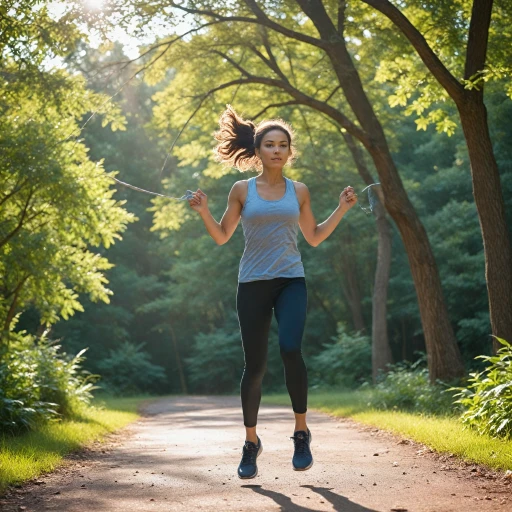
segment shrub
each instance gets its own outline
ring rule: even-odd
[[[440,381],[431,385],[424,353],[415,363],[401,362],[388,366],[389,370],[385,373],[380,373],[376,384],[373,388],[369,383],[365,383],[361,388],[371,388],[370,396],[368,405],[377,409],[391,409],[436,414],[447,414],[454,411],[454,398],[447,389],[447,385]]]
[[[90,402],[92,390],[98,388],[92,384],[99,376],[90,374],[80,368],[83,358],[84,349],[75,356],[71,357],[60,351],[61,347],[57,342],[27,334],[24,331],[20,333],[11,333],[12,339],[0,362],[0,425],[2,430],[9,433],[15,433],[20,430],[33,429],[38,425],[51,420],[57,420],[61,417],[69,417],[79,412],[82,405]]]
[[[210,333],[200,333],[195,336],[194,345],[191,355],[185,359],[190,384],[194,391],[212,393],[233,393],[239,388],[244,366],[244,358],[240,335],[239,327],[234,317],[229,317],[226,325]]]
[[[326,386],[354,388],[361,384],[372,371],[371,362],[371,342],[369,337],[359,333],[347,334],[345,324],[339,323],[336,336],[332,338],[335,343],[324,343],[322,351],[315,356],[311,357],[311,361],[308,365],[312,387],[317,386]]]
[[[145,343],[136,344],[129,342],[125,342],[119,347],[110,351],[110,356],[97,363],[97,367],[101,374],[103,386],[109,392],[115,395],[144,393],[154,391],[155,386],[166,383],[167,379],[164,368],[150,362],[150,354],[141,350]]]
[[[458,392],[455,396],[461,397],[456,402],[461,404],[465,410],[461,417],[462,422],[467,426],[475,428],[481,434],[508,439],[512,438],[512,346],[504,339],[496,338],[503,346],[498,351],[497,356],[477,356],[477,359],[482,359],[490,364],[481,372],[470,373],[469,381],[471,384],[465,388],[461,387],[451,389]]]

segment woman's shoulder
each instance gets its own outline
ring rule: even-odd
[[[242,207],[244,206],[248,193],[248,185],[249,179],[236,181],[233,185],[230,194],[235,199],[239,201]]]
[[[234,183],[232,189],[238,193],[243,192],[247,192],[249,181],[251,178],[244,180],[239,180]]]
[[[290,182],[292,182],[297,193],[303,194],[307,192],[308,190],[308,188],[304,183],[290,179],[291,178],[288,178]]]
[[[307,189],[307,187],[304,183],[287,178],[287,179],[293,183],[296,189]]]

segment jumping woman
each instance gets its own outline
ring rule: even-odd
[[[307,186],[283,176],[283,167],[294,158],[293,131],[289,124],[279,119],[263,121],[258,124],[242,119],[229,104],[219,119],[220,129],[214,135],[218,143],[215,150],[217,160],[242,171],[257,170],[259,174],[246,180],[237,181],[230,191],[226,210],[219,224],[213,217],[208,208],[207,195],[199,189],[189,201],[191,208],[199,213],[208,232],[217,244],[223,245],[231,238],[241,218],[245,242],[245,248],[240,262],[236,303],[245,363],[240,386],[243,417],[246,435],[237,476],[243,479],[254,478],[258,473],[256,460],[262,451],[262,442],[256,432],[257,417],[261,398],[261,386],[266,368],[269,331],[273,312],[277,320],[280,350],[284,366],[285,381],[295,416],[293,465],[293,470],[307,470],[314,464],[310,446],[312,436],[306,422],[308,384],[307,369],[302,356],[301,346],[306,317],[307,295],[304,269],[297,246],[298,226],[309,245],[316,247],[332,233],[344,215],[358,200],[352,187],[346,187],[339,196],[339,205],[325,222],[317,225],[310,206],[310,195]]]

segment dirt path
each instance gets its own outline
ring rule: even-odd
[[[383,512],[394,511],[425,512],[463,512],[512,511],[512,484],[497,474],[430,453],[419,445],[405,441],[376,429],[365,428],[349,420],[341,420],[319,412],[309,411],[308,422],[312,435],[313,468],[304,472],[294,472],[291,467],[293,415],[290,407],[261,406],[258,424],[264,450],[258,459],[259,475],[253,480],[239,480],[236,474],[244,438],[239,397],[190,397],[162,399],[146,407],[146,416],[109,438],[106,444],[98,444],[70,458],[62,468],[9,493],[1,502],[2,511],[124,512],[167,511],[301,511]]]

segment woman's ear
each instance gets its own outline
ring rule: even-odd
[[[259,148],[255,148],[255,153],[257,157],[261,159],[260,153],[260,149]]]

